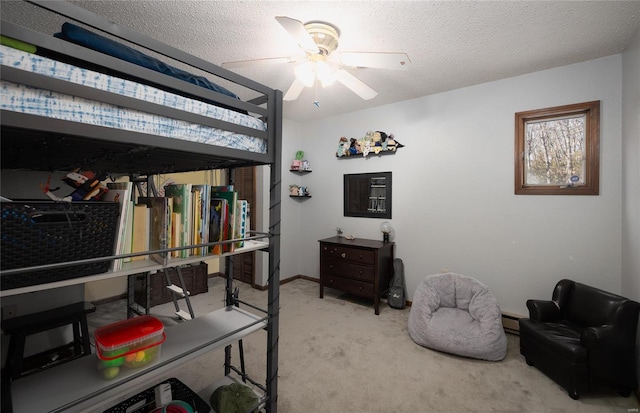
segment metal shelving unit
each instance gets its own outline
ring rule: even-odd
[[[81,61],[136,78],[142,78],[191,96],[221,102],[230,107],[263,117],[267,131],[254,131],[225,121],[195,118],[212,127],[263,138],[267,143],[267,153],[257,153],[68,121],[2,110],[0,120],[3,143],[2,168],[35,171],[70,170],[71,161],[91,159],[96,168],[126,175],[149,175],[200,170],[223,169],[255,165],[270,165],[269,218],[268,232],[251,239],[233,254],[261,250],[269,253],[268,306],[263,316],[257,316],[235,306],[231,290],[232,274],[227,270],[227,307],[166,329],[167,338],[158,361],[144,368],[128,372],[111,381],[105,381],[96,370],[94,356],[83,357],[16,380],[10,385],[14,413],[94,411],[118,403],[128,392],[145,389],[161,376],[183,363],[209,351],[231,345],[249,334],[264,329],[267,334],[266,352],[267,358],[264,405],[267,412],[277,413],[278,334],[279,326],[279,288],[282,104],[282,92],[272,89],[137,33],[68,2],[24,1],[52,13],[137,45],[158,55],[165,56],[250,91],[257,97],[245,102],[212,92],[63,41],[52,36],[10,21],[4,12],[0,29],[3,35],[29,43],[55,54],[61,54],[72,61]],[[139,101],[71,83],[2,66],[2,79],[20,84],[101,101],[121,107],[142,110]],[[0,297],[13,296],[123,276],[201,261],[205,256],[170,260],[164,266],[149,260],[126,263],[122,270],[2,291]],[[150,113],[193,122],[193,114],[173,108],[141,105]],[[68,262],[37,267],[53,268],[72,264]],[[109,260],[125,256],[99,257],[99,260]],[[14,270],[0,272],[0,276],[11,274]]]
[[[157,362],[141,369],[123,370],[118,378],[109,381],[104,379],[96,370],[96,361],[94,356],[83,357],[50,369],[16,380],[12,385],[12,397],[15,412],[43,412],[88,411],[104,410],[120,401],[123,395],[133,391],[144,390],[152,382],[181,364],[205,353],[233,343],[252,333],[267,327],[268,316],[260,317],[233,306],[229,306],[165,329],[167,340],[162,344],[161,356]]]

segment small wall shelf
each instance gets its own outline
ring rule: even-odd
[[[296,153],[296,160],[293,161],[290,168],[290,172],[300,176],[307,174],[313,172],[309,167],[309,163],[307,160],[303,160],[304,154],[301,150]],[[289,196],[292,198],[311,198],[307,187],[299,184],[290,184],[289,187]]]

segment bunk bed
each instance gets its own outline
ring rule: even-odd
[[[227,270],[226,308],[168,328],[161,359],[148,367],[125,374],[112,381],[106,381],[97,375],[92,357],[84,357],[16,380],[10,385],[14,412],[53,411],[94,411],[117,403],[124,393],[148,387],[154,380],[184,362],[204,353],[235,342],[247,334],[264,329],[267,333],[267,365],[261,402],[268,412],[277,413],[277,371],[278,355],[280,188],[282,113],[282,93],[116,24],[72,4],[64,2],[26,1],[30,7],[37,7],[78,28],[124,45],[171,68],[170,74],[80,45],[68,38],[43,32],[3,19],[1,29],[3,41],[0,51],[2,93],[1,108],[2,170],[68,171],[78,167],[106,171],[111,175],[146,176],[175,172],[232,168],[256,165],[270,165],[269,231],[249,238],[256,239],[237,251],[263,250],[269,253],[268,307],[263,317],[239,308],[231,291],[232,274]],[[15,295],[132,274],[144,270],[162,269],[163,265],[146,261],[147,268],[132,267],[63,281],[56,281],[0,291],[0,296]],[[71,262],[1,271],[0,278],[24,272],[78,264]],[[212,83],[213,87],[203,87],[201,82],[175,77],[176,72]],[[230,90],[241,90],[252,98],[243,101]],[[169,266],[187,264],[189,259],[175,260]],[[225,358],[225,374],[230,369]]]

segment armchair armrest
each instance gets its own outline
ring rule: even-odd
[[[535,300],[531,299],[527,300],[526,304],[530,314],[530,319],[541,322],[555,321],[559,320],[561,315],[560,310],[556,302],[547,300]]]
[[[633,360],[635,349],[634,344],[635,340],[631,340],[621,332],[619,326],[611,325],[606,325],[598,327],[589,327],[583,330],[580,341],[581,345],[586,348],[589,355],[589,367],[590,375],[596,380],[614,383],[628,383],[630,389],[637,387],[637,382],[635,376],[635,364],[630,360]]]
[[[619,303],[612,308],[606,323],[600,326],[593,326],[584,329],[581,336],[581,344],[587,348],[593,349],[598,347],[619,348],[629,348],[633,349],[635,345],[637,324],[640,311],[640,304],[630,300],[626,300]]]
[[[605,326],[593,327],[589,327],[584,329],[581,335],[581,345],[589,349],[593,349],[598,347],[607,346],[609,342],[611,342],[613,338],[618,336],[616,329],[611,325],[603,325]]]

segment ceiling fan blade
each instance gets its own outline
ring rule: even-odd
[[[378,93],[372,89],[364,83],[348,72],[344,69],[340,69],[335,72],[336,79],[345,86],[350,89],[355,93],[359,95],[362,99],[367,100],[374,98]]]
[[[297,59],[290,57],[278,57],[274,58],[270,58],[256,59],[237,61],[227,62],[222,62],[221,66],[228,69],[232,69],[249,67],[267,65],[273,64],[292,63],[296,62]]]
[[[296,100],[299,96],[302,91],[305,87],[305,86],[301,81],[296,78],[286,93],[283,98],[284,101],[289,101]]]
[[[305,28],[303,22],[284,16],[276,16],[276,19],[280,24],[294,39],[301,48],[307,52],[316,54],[320,52],[312,37]]]
[[[342,52],[340,55],[340,60],[344,65],[354,67],[362,67],[386,69],[399,70],[407,70],[410,63],[410,60],[407,54],[403,53],[388,53],[366,52]]]

